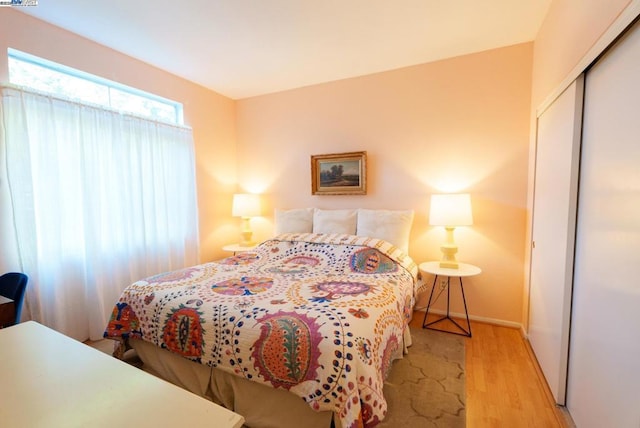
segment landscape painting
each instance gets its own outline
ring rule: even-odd
[[[361,195],[366,194],[366,151],[358,152],[318,155],[311,156],[312,190],[312,194],[317,195]]]

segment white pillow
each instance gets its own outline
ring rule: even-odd
[[[328,234],[333,233],[356,235],[357,210],[326,210],[316,209],[313,218],[313,233],[324,233]]]
[[[276,235],[284,233],[309,233],[313,231],[313,218],[314,208],[305,208],[301,209],[281,210],[275,209],[275,233]]]
[[[414,210],[402,210],[398,211],[386,210],[375,210],[359,209],[357,219],[357,235],[364,236],[386,240],[407,253],[409,245],[409,237],[414,215]]]

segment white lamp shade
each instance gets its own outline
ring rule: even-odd
[[[234,194],[233,198],[232,209],[232,216],[237,217],[251,217],[260,216],[261,212],[260,201],[259,195],[253,194]]]
[[[467,226],[473,224],[471,201],[469,194],[433,194],[431,198],[430,212],[429,219],[430,225],[437,226]]]

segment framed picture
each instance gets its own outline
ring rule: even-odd
[[[320,155],[311,155],[312,195],[362,195],[366,194],[366,151]]]

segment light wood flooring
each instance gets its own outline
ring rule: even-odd
[[[571,426],[565,420],[562,412],[554,404],[551,395],[539,374],[537,365],[534,361],[527,344],[518,329],[471,321],[472,337],[465,339],[466,413],[467,427],[475,428],[492,427],[507,427],[511,428],[528,427],[564,427]],[[412,327],[420,327],[425,313],[416,311],[412,321]],[[448,328],[449,320],[437,324],[438,328]],[[458,320],[461,325],[466,325],[466,321]],[[436,318],[430,314],[429,321]]]

